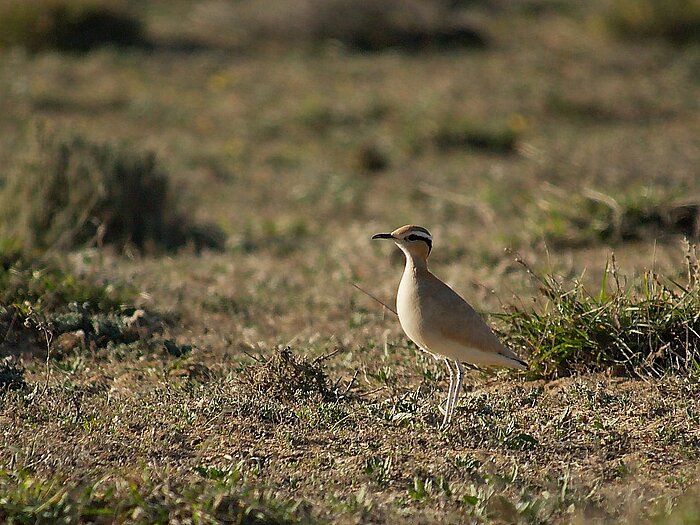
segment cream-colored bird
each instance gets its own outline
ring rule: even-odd
[[[443,426],[450,424],[462,386],[464,370],[462,363],[480,366],[499,366],[526,370],[528,365],[501,342],[485,322],[465,300],[428,270],[427,260],[432,248],[432,237],[428,230],[420,226],[405,225],[389,233],[375,234],[371,239],[391,239],[404,252],[406,260],[405,268],[398,289],[396,304],[400,324],[407,336],[420,348],[436,357],[441,356],[449,369],[450,384]]]

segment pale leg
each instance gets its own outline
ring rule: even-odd
[[[457,369],[457,376],[454,389],[452,405],[449,415],[448,424],[451,422],[454,411],[463,385],[464,373],[464,369],[462,365],[459,361],[454,361]]]
[[[442,425],[444,427],[448,424],[454,387],[454,372],[449,359],[445,358],[444,360],[447,367],[449,371],[450,379],[447,398],[444,415],[444,419]]]

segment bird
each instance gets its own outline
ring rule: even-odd
[[[405,225],[389,233],[374,234],[371,238],[392,240],[405,254],[405,266],[397,292],[396,308],[400,324],[406,335],[421,349],[437,359],[443,359],[449,371],[450,383],[442,427],[447,428],[451,423],[464,378],[464,364],[489,367],[496,366],[527,370],[528,364],[502,343],[478,313],[456,292],[428,269],[427,261],[432,250],[433,238],[426,228],[415,225]]]

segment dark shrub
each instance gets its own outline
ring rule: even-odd
[[[142,23],[120,2],[115,1],[79,0],[0,0],[0,46],[21,46],[33,51],[44,49],[53,49],[71,51],[85,51],[103,45],[130,46],[145,44],[145,38]]]
[[[17,163],[9,172],[4,181],[0,177],[0,228],[6,243],[25,252],[74,248],[86,245],[114,244],[119,248],[134,246],[139,249],[150,248],[172,249],[190,242],[197,247],[221,247],[224,241],[223,234],[216,227],[194,224],[176,199],[166,176],[153,153],[134,151],[124,144],[113,145],[93,143],[79,136],[51,133],[36,127],[30,135]]]
[[[700,41],[700,0],[616,0],[605,15],[605,21],[612,32],[624,38],[635,39],[655,38],[665,40],[676,45],[682,45]]]
[[[408,0],[387,0],[380,2],[369,0],[323,0],[311,2],[312,15],[310,19],[315,38],[319,40],[338,40],[350,48],[360,51],[379,51],[390,48],[398,48],[410,51],[417,51],[425,49],[442,49],[456,47],[484,47],[486,43],[485,38],[474,29],[459,21],[454,20],[452,12],[439,2],[415,2]]]
[[[517,147],[518,133],[513,127],[506,125],[501,126],[489,125],[477,125],[471,122],[463,121],[447,122],[438,129],[434,137],[434,143],[441,150],[461,149],[465,148],[494,153],[512,153]]]

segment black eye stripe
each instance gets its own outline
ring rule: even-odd
[[[419,241],[417,240],[424,241],[428,246],[428,253],[430,253],[432,249],[432,240],[429,238],[422,236],[414,234],[411,234],[404,238],[409,241]]]
[[[432,241],[428,238],[423,236],[415,235],[417,234],[412,234],[406,237],[406,239],[410,241],[413,241],[422,240],[428,243]]]
[[[413,234],[410,235],[406,237],[409,241],[426,240],[428,240],[424,237]]]

